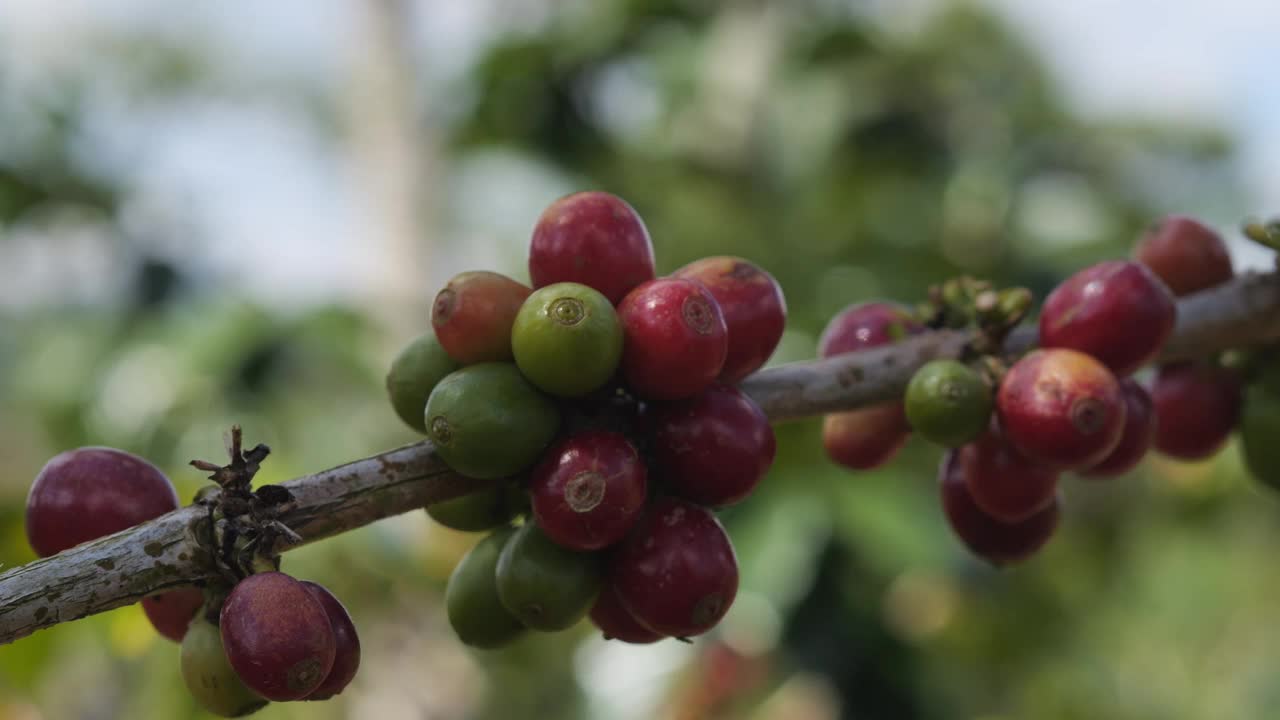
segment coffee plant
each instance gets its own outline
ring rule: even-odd
[[[0,638],[8,642],[37,629],[140,599],[155,631],[179,644],[179,671],[192,696],[212,714],[237,718],[273,702],[322,701],[341,693],[360,670],[359,622],[327,588],[281,572],[282,551],[423,505],[433,521],[460,531],[486,533],[455,566],[444,594],[448,619],[459,642],[482,650],[502,647],[528,632],[559,632],[590,621],[606,640],[637,644],[693,639],[716,628],[736,599],[740,572],[736,550],[716,511],[746,501],[766,477],[778,449],[771,420],[825,413],[822,442],[831,462],[859,472],[887,464],[913,432],[945,450],[936,478],[941,516],[970,553],[998,567],[1026,561],[1051,540],[1064,512],[1062,482],[1115,482],[1152,450],[1181,460],[1210,457],[1238,432],[1246,467],[1265,486],[1280,487],[1280,347],[1264,323],[1280,306],[1274,273],[1235,279],[1221,238],[1192,218],[1166,217],[1139,240],[1132,259],[1109,260],[1080,270],[1049,292],[1032,323],[1032,293],[963,276],[929,289],[916,303],[877,301],[849,306],[831,319],[816,348],[820,360],[760,371],[782,339],[787,310],[781,287],[765,269],[739,257],[707,257],[659,278],[646,224],[625,200],[604,192],[582,192],[555,201],[535,223],[528,259],[532,287],[488,270],[461,273],[436,294],[428,332],[406,344],[385,377],[390,410],[429,441],[283,485],[250,486],[270,449],[244,449],[238,427],[228,436],[229,463],[192,462],[213,481],[184,509],[169,479],[146,460],[109,448],[83,447],[52,458],[31,485],[26,514],[27,539],[43,560],[0,576],[0,598],[41,579],[73,583],[86,562],[111,571],[142,556],[178,558],[166,573],[132,576],[105,599],[92,592],[54,614],[14,602]],[[1253,223],[1245,234],[1268,247],[1280,247],[1280,225]],[[1270,302],[1236,303],[1238,293],[1270,287]]]

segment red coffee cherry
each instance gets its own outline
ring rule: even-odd
[[[170,640],[181,643],[191,621],[204,602],[204,592],[198,588],[188,587],[161,593],[144,598],[141,603],[146,616],[158,633]]]
[[[355,676],[359,667],[361,655],[361,647],[357,631],[351,618],[345,607],[328,589],[314,582],[302,581],[301,584],[306,587],[320,603],[327,615],[335,638],[335,659],[330,671],[320,685],[305,698],[309,700],[326,700],[342,692]]]
[[[586,551],[604,548],[621,540],[636,522],[644,508],[647,495],[647,470],[636,448],[621,434],[607,431],[589,430],[570,436],[552,448],[533,472],[529,485],[533,511],[538,525],[553,541],[570,549]]]
[[[1134,254],[1136,260],[1146,266],[1166,284],[1175,296],[1182,296],[1222,284],[1232,279],[1234,273],[1231,258],[1221,237],[1213,230],[1190,217],[1171,214],[1149,227],[1137,244]]]
[[[1023,457],[1001,436],[998,428],[993,427],[975,442],[957,449],[952,460],[952,471],[964,481],[970,497],[976,506],[986,514],[1004,523],[1018,523],[1035,515],[1054,502],[1057,486],[1058,472],[1035,464]]]
[[[776,449],[775,436],[766,416],[752,400],[734,386],[714,385],[693,399],[656,408],[653,417],[653,446],[654,458],[671,492],[703,505],[718,507],[736,503],[750,494],[772,465]]]
[[[1075,273],[1056,288],[1045,301],[1039,323],[1039,342],[1043,348],[1068,348],[1092,355],[1119,376],[1127,375],[1155,358],[1172,332],[1176,318],[1176,305],[1167,287],[1144,266],[1133,262],[1116,260],[1099,263]]]
[[[882,466],[895,457],[909,438],[910,431],[901,402],[893,402],[847,412],[829,414],[823,417],[823,443],[827,456],[834,462],[854,470],[869,470]]]
[[[606,640],[617,640],[632,644],[648,644],[661,640],[664,636],[641,625],[621,603],[612,587],[606,584],[599,594],[589,614],[592,623],[599,629]]]
[[[579,192],[554,201],[542,214],[533,232],[528,261],[530,276],[536,289],[558,282],[575,282],[594,288],[616,305],[633,288],[655,278],[653,247],[648,233],[639,215],[622,199],[604,192]]]
[[[906,307],[895,303],[877,301],[850,305],[833,317],[824,330],[819,340],[819,356],[823,358],[892,343],[923,331],[923,326],[914,320]]]
[[[1057,528],[1059,517],[1059,504],[1056,498],[1046,507],[1020,522],[1004,523],[984,513],[972,499],[956,457],[960,450],[951,450],[944,456],[940,469],[940,491],[943,511],[953,532],[971,552],[997,566],[1012,564],[1028,558],[1044,546]]]
[[[463,365],[512,360],[512,329],[518,311],[531,293],[532,289],[501,274],[485,271],[463,272],[452,278],[436,296],[432,308],[432,323],[437,339],[449,357]]]
[[[896,456],[908,439],[910,431],[901,402],[892,402],[877,406],[824,416],[823,444],[829,458],[840,465],[857,470],[869,470],[883,465]],[[908,309],[896,303],[880,302],[867,302],[850,305],[833,317],[824,330],[819,341],[819,356],[823,358],[892,343],[924,330],[923,326],[913,319]]]
[[[1005,438],[1025,457],[1033,462],[1059,470],[1079,469],[1095,466],[1108,456],[1119,443],[1124,429],[1125,405],[1119,385],[1113,374],[1090,356],[1073,350],[1056,348],[1034,351],[1017,362],[1004,377],[997,394],[997,410]]]
[[[1079,472],[1082,477],[1109,477],[1121,475],[1131,470],[1143,459],[1153,442],[1156,430],[1156,418],[1151,397],[1145,388],[1130,378],[1119,380],[1126,407],[1124,428],[1120,442],[1107,458],[1097,465]]]
[[[717,301],[724,315],[728,332],[728,348],[725,362],[719,376],[720,381],[727,384],[735,384],[764,365],[776,348],[784,332],[787,312],[782,289],[770,274],[751,262],[737,257],[717,256],[698,260],[676,271],[672,277],[692,279],[702,283]]]
[[[31,546],[39,556],[46,557],[82,543],[114,533],[163,515],[179,507],[178,495],[169,479],[155,467],[143,459],[120,450],[101,447],[87,447],[61,453],[50,460],[38,474],[29,492],[26,509],[26,532]]]
[[[246,686],[262,697],[275,701],[299,700],[314,692],[331,672],[336,656],[336,640],[328,614],[321,602],[304,584],[281,572],[267,572],[249,576],[235,586],[225,600],[220,616],[220,631],[228,661]]]
[[[694,396],[709,386],[721,371],[727,352],[727,328],[719,305],[704,286],[694,281],[676,278],[664,278],[648,282],[632,290],[617,307],[624,333],[622,371],[630,387],[641,397],[654,400],[676,400]]]
[[[1239,422],[1241,412],[1243,392],[1239,376],[1231,370],[1207,364],[1185,362],[1161,366],[1151,390],[1151,396],[1156,418],[1155,449],[1168,456],[1185,460],[1206,459],[1222,448]]]
[[[691,637],[708,631],[720,621],[735,599],[738,586],[738,565],[732,544],[722,525],[710,511],[683,500],[665,497],[654,501],[613,557],[610,580],[620,602],[640,624],[654,631],[675,637]]]

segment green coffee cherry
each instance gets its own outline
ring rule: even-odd
[[[432,519],[448,528],[465,532],[478,532],[492,529],[507,524],[518,515],[528,511],[528,500],[521,488],[515,482],[503,482],[481,491],[428,506],[425,511]]]
[[[436,386],[426,405],[425,418],[428,434],[441,458],[453,469],[462,475],[480,479],[495,479],[514,475],[533,464],[557,432],[560,421],[559,413],[552,401],[529,383],[515,366],[509,363],[484,363],[464,368],[449,375]]]
[[[503,528],[494,532],[474,546],[458,564],[451,575],[446,588],[445,598],[447,615],[452,628],[463,643],[476,648],[491,649],[509,644],[525,631],[524,626],[502,604],[497,594],[495,569],[502,550],[516,531],[511,528]]]
[[[1263,367],[1259,369],[1254,384],[1263,389],[1273,397],[1280,398],[1280,351],[1273,351],[1273,354],[1264,357],[1261,361]]]
[[[604,385],[616,372],[622,354],[623,336],[620,322],[613,306],[603,294],[585,285],[565,282],[549,285],[533,292],[517,314],[512,334],[512,345],[516,364],[529,380],[540,389],[557,396],[574,397],[584,395]]]
[[[183,679],[190,693],[205,710],[221,717],[233,718],[250,715],[269,703],[248,689],[230,665],[224,651],[219,628],[208,621],[202,608],[191,622],[182,642],[180,654],[180,666]]]
[[[913,430],[932,442],[951,448],[958,447],[974,440],[986,430],[989,424],[993,406],[992,390],[978,373],[960,362],[952,360],[937,360],[928,363],[918,370],[907,387],[904,403],[907,418]]]
[[[531,521],[520,528],[503,550],[496,569],[497,591],[503,605],[526,626],[534,630],[557,631],[569,628],[585,616],[592,606],[601,586],[602,576],[599,555],[568,550],[553,541]]]
[[[1257,480],[1280,491],[1280,393],[1272,392],[1268,386],[1258,385],[1249,389],[1246,395],[1239,427],[1240,444],[1246,467]]]
[[[432,332],[419,337],[402,350],[393,362],[384,382],[392,405],[397,415],[412,428],[425,434],[424,409],[431,392],[440,381],[459,367],[447,354]]]

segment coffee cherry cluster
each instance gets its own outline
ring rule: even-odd
[[[1239,369],[1217,361],[1182,362],[1159,367],[1148,387],[1130,376],[1155,359],[1176,325],[1175,297],[1211,288],[1232,279],[1233,271],[1221,237],[1194,219],[1174,215],[1153,226],[1139,242],[1132,261],[1112,260],[1086,268],[1066,279],[1045,298],[1038,321],[1039,347],[1020,357],[1004,357],[1000,350],[1005,333],[1022,318],[1031,297],[1024,290],[997,291],[986,284],[964,279],[935,289],[928,304],[916,310],[880,301],[850,306],[833,318],[821,337],[818,353],[824,357],[892,343],[931,327],[969,327],[982,331],[962,361],[940,360],[923,365],[907,385],[903,400],[825,417],[823,444],[832,461],[853,469],[871,469],[890,461],[912,432],[948,449],[938,472],[942,506],[952,530],[973,553],[997,565],[1018,562],[1039,550],[1055,532],[1060,512],[1059,475],[1068,471],[1089,479],[1121,475],[1134,468],[1151,448],[1171,457],[1192,461],[1210,456],[1223,446],[1241,419],[1242,377]],[[1280,432],[1280,381],[1271,370],[1250,392],[1242,438],[1247,463],[1257,476],[1280,486],[1280,454],[1268,440]]]
[[[181,644],[180,671],[191,694],[209,712],[226,717],[239,717],[254,712],[274,700],[325,700],[341,692],[356,675],[361,651],[354,624],[343,605],[325,588],[312,582],[299,582],[280,572],[264,572],[245,577],[226,593],[224,584],[182,588],[144,598],[141,606],[159,634]],[[171,481],[150,463],[134,455],[112,448],[90,447],[64,452],[46,463],[31,487],[26,509],[26,530],[31,546],[43,558],[177,510],[179,498]]]
[[[219,637],[226,662],[246,688],[264,701],[326,700],[341,692],[355,676],[360,661],[360,644],[353,622],[341,602],[325,588],[313,582],[299,581],[277,570],[252,574],[237,583],[223,601],[218,616]],[[184,675],[193,693],[200,699],[201,691],[220,690],[215,684],[199,682],[193,687],[192,676],[198,678],[206,660],[217,664],[221,659],[205,654],[193,659],[193,669],[184,668]],[[203,614],[195,622],[210,622]]]
[[[190,622],[181,646],[181,673],[191,695],[209,712],[224,717],[239,717],[253,713],[273,701],[326,700],[340,693],[353,680],[360,663],[360,645],[356,629],[345,607],[329,590],[313,582],[300,581],[275,570],[250,575],[236,584],[223,599],[215,593]]]
[[[734,385],[766,363],[781,338],[787,313],[780,287],[767,272],[739,257],[701,259],[665,277],[656,277],[651,239],[640,217],[626,202],[605,192],[581,192],[558,200],[544,211],[533,230],[528,262],[533,288],[491,271],[458,274],[435,296],[431,331],[413,342],[394,360],[386,381],[392,406],[405,422],[429,436],[441,458],[460,475],[494,482],[468,495],[427,507],[429,516],[454,530],[490,532],[458,563],[447,585],[446,604],[450,622],[462,642],[478,648],[499,648],[527,630],[551,632],[567,629],[588,615],[605,637],[638,644],[704,634],[719,622],[737,595],[738,567],[732,543],[712,510],[744,500],[768,471],[775,453],[775,438],[763,411]]]

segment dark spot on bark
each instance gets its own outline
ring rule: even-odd
[[[151,557],[158,557],[162,555],[164,550],[163,544],[157,541],[154,541],[144,546],[144,552]]]
[[[48,615],[49,609],[48,607],[40,607],[35,611],[34,616],[37,621],[41,621]]]
[[[257,489],[255,493],[259,500],[271,505],[280,505],[294,500],[292,493],[285,487],[278,485],[266,485]]]
[[[105,570],[111,571],[115,569],[115,564],[112,558],[106,558],[105,559],[101,559],[95,562],[95,565]]]
[[[393,461],[386,457],[377,457],[380,467],[380,472],[384,474],[396,474],[405,472],[408,467],[408,463]],[[359,478],[358,474],[352,474],[350,480],[354,483],[358,482]]]
[[[863,381],[864,377],[864,373],[861,367],[856,366],[841,371],[837,376],[837,381],[841,387],[848,388]]]
[[[193,551],[191,558],[193,563],[201,567],[212,567],[213,563],[212,556],[206,551],[202,549],[198,549]]]

